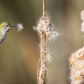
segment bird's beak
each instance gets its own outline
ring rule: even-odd
[[[13,25],[10,27],[17,27],[17,25]]]

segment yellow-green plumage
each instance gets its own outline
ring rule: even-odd
[[[7,33],[7,29],[10,29],[10,26],[8,26],[9,24],[7,22],[4,22],[0,24],[0,44],[3,43],[3,41],[5,40],[6,34]],[[7,25],[7,26],[6,25]]]
[[[1,31],[3,26],[9,24],[6,22],[4,22],[0,24],[0,33]]]

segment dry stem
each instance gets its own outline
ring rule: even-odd
[[[39,74],[39,78],[41,78],[41,80],[40,84],[46,84],[47,83],[46,80],[47,79],[46,76],[46,69],[47,65],[46,58],[46,33],[43,31],[41,31],[41,52],[40,50],[41,58],[41,72],[40,70],[41,74],[40,76]],[[45,17],[45,0],[43,0],[43,17]]]
[[[43,17],[45,17],[45,0],[43,0]]]
[[[45,0],[43,0],[43,15],[40,19],[37,25],[37,27],[34,27],[34,30],[38,31],[38,34],[40,35],[41,43],[40,49],[41,47],[40,52],[40,59],[38,65],[37,78],[37,80],[38,84],[47,84],[47,62],[48,62],[52,61],[50,60],[51,56],[48,54],[47,49],[47,40],[51,40],[56,38],[56,37],[60,35],[56,32],[55,32],[53,28],[50,20],[48,16],[45,15]]]
[[[55,37],[59,36],[59,34],[53,30],[53,28],[50,20],[49,17],[45,16],[43,17],[41,17],[38,23],[37,27],[34,28],[34,30],[38,31],[38,33],[40,37],[41,41],[41,44],[40,49],[41,47],[40,52],[40,60],[38,64],[38,73],[37,71],[38,75],[37,74],[38,78],[37,76],[38,81],[37,79],[38,83],[39,84],[47,84],[47,62],[48,62],[52,61],[50,60],[51,56],[49,55],[47,51],[48,51],[47,48],[48,50],[47,45],[47,40],[51,40],[57,38]]]
[[[46,78],[47,80],[46,75],[46,69],[47,65],[46,60],[46,36],[45,32],[42,31],[41,34],[41,54],[40,52],[41,56],[41,69],[42,73],[41,78],[42,80],[41,84],[46,84]]]

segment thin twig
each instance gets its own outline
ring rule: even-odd
[[[45,0],[43,0],[43,17],[45,17]]]

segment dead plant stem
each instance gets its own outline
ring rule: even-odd
[[[43,0],[43,17],[45,17],[45,0]]]
[[[46,75],[46,69],[47,65],[46,60],[46,36],[45,32],[42,31],[41,34],[41,66],[42,74],[41,78],[43,81],[44,82],[40,84],[46,84],[46,78],[47,80]]]

